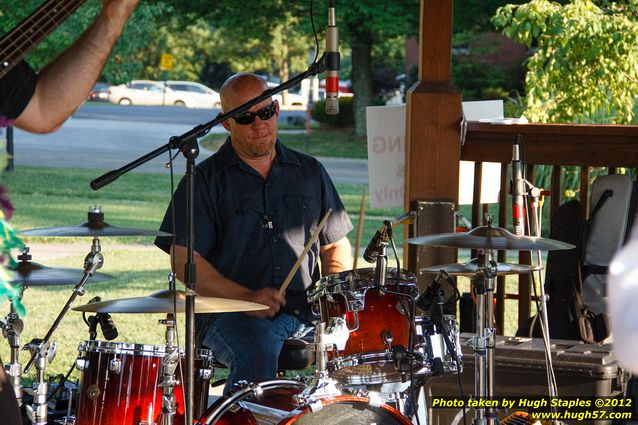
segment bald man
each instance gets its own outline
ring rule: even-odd
[[[268,310],[245,313],[197,314],[197,340],[214,351],[216,358],[230,368],[225,390],[227,394],[235,382],[242,380],[252,382],[274,378],[277,370],[277,360],[284,341],[315,319],[306,300],[306,289],[322,276],[343,271],[351,266],[351,247],[346,235],[353,227],[333,183],[323,167],[316,159],[286,147],[277,139],[279,106],[276,100],[268,98],[245,112],[222,123],[231,135],[215,154],[198,165],[195,189],[195,235],[196,291],[198,295],[246,300],[267,305]],[[172,209],[170,204],[160,230],[176,234],[176,246],[170,238],[157,238],[156,245],[175,256],[177,277],[182,281],[186,254],[185,182],[181,181],[174,197],[176,229],[172,227]],[[220,91],[223,111],[229,111],[258,96],[267,89],[266,82],[254,74],[241,73],[232,76],[224,83]],[[333,211],[326,225],[314,243],[284,295],[280,294],[278,289],[329,208]]]

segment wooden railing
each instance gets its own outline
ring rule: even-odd
[[[552,165],[550,213],[562,203],[562,166],[580,166],[580,199],[586,210],[588,206],[590,167],[609,167],[610,173],[615,172],[616,167],[638,167],[638,126],[608,125],[536,124],[516,124],[510,125],[470,122],[461,152],[461,160],[476,161],[475,175],[474,200],[472,211],[472,222],[474,226],[482,224],[481,213],[484,207],[479,204],[482,162],[497,162],[502,164],[501,173],[498,225],[505,228],[510,211],[509,180],[508,173],[512,157],[512,148],[516,135],[521,135],[523,140],[527,179],[534,182],[535,165]],[[499,329],[503,329],[505,305],[505,299],[518,299],[518,319],[519,325],[530,316],[531,287],[529,276],[520,276],[518,294],[507,294],[505,288],[505,278],[498,278],[496,293],[496,324]],[[521,253],[520,262],[529,264],[529,253]],[[506,262],[506,251],[499,251],[497,261]]]

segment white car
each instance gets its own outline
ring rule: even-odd
[[[189,93],[178,93],[167,87],[161,82],[146,80],[134,80],[129,83],[110,87],[109,92],[109,101],[121,105],[164,105],[185,106],[191,108],[197,107],[199,100]]]
[[[221,108],[221,102],[219,93],[212,89],[202,84],[196,82],[182,81],[172,81],[168,80],[165,84],[177,94],[191,98],[193,106],[188,107],[214,108]]]
[[[285,90],[285,95],[286,101],[284,105],[282,98],[282,92],[278,93],[273,96],[273,99],[277,100],[281,107],[293,107],[297,108],[306,107],[308,101],[307,96],[304,96],[299,92],[296,93],[289,90]],[[269,81],[267,83],[269,89],[278,86],[279,84]],[[295,90],[296,87],[292,89]]]

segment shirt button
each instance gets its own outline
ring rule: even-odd
[[[282,268],[280,266],[276,266],[274,267],[275,271],[278,271]]]
[[[292,312],[296,315],[299,315],[300,314],[300,310],[298,309],[296,309]]]
[[[272,240],[273,243],[276,243],[280,240],[276,237],[273,237]]]

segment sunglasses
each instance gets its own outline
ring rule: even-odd
[[[271,118],[276,114],[277,110],[277,106],[275,100],[269,105],[264,107],[255,112],[247,112],[234,116],[233,118],[235,122],[241,125],[247,125],[252,124],[257,116],[263,121],[269,120]]]

